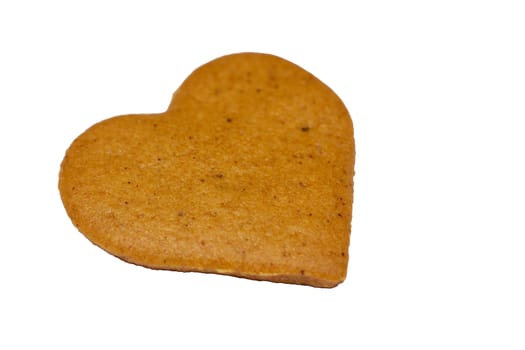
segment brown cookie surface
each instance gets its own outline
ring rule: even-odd
[[[75,226],[93,243],[123,260],[150,268],[218,273],[261,280],[311,285],[318,287],[334,287],[346,278],[353,194],[354,157],[355,153],[352,122],[344,105],[334,92],[307,71],[285,60],[268,54],[242,53],[222,57],[201,66],[188,77],[174,94],[168,110],[162,114],[117,116],[95,124],[76,139],[67,151],[60,170],[59,187],[64,206]]]

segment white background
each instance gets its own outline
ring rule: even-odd
[[[189,349],[194,348],[293,349],[306,348],[367,349],[525,349],[525,34],[525,12],[521,1],[296,1],[233,2],[223,1],[145,2],[2,1],[0,5],[0,204],[0,349]],[[344,284],[329,290],[201,274],[154,271],[127,264],[94,247],[73,227],[62,206],[57,188],[59,166],[65,151],[76,136],[97,121],[119,114],[162,112],[167,108],[174,90],[194,68],[218,56],[241,51],[271,52],[301,65],[325,82],[344,100],[354,120],[357,151],[353,226],[348,277]]]

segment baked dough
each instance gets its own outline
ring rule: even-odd
[[[239,53],[218,58],[196,69],[177,90],[167,111],[159,114],[127,115],[110,118],[92,126],[77,138],[68,149],[62,163],[59,178],[59,189],[64,206],[74,225],[94,244],[125,261],[150,268],[216,273],[261,280],[309,285],[317,287],[334,287],[346,278],[353,194],[353,182],[355,153],[352,123],[347,109],[334,92],[311,74],[291,62],[272,55],[255,53]]]

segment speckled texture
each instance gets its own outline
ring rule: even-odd
[[[334,287],[346,278],[353,194],[354,146],[352,122],[344,104],[330,89],[311,74],[286,60],[267,54],[243,53],[221,57],[196,69],[174,94],[168,110],[162,114],[120,116],[105,120],[91,127],[77,138],[67,151],[61,166],[59,187],[64,206],[75,226],[93,243],[110,253],[128,262],[156,269],[209,272],[270,281],[303,284],[319,287]]]

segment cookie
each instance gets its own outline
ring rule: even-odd
[[[159,114],[124,115],[110,118],[95,124],[75,139],[67,151],[62,163],[59,176],[59,189],[64,206],[73,223],[92,243],[127,262],[155,269],[215,273],[260,280],[308,285],[318,287],[334,287],[346,278],[353,195],[353,182],[355,153],[352,121],[343,103],[333,91],[310,73],[290,62],[272,55],[255,53],[239,53],[218,58],[196,69],[175,92],[167,111]]]

